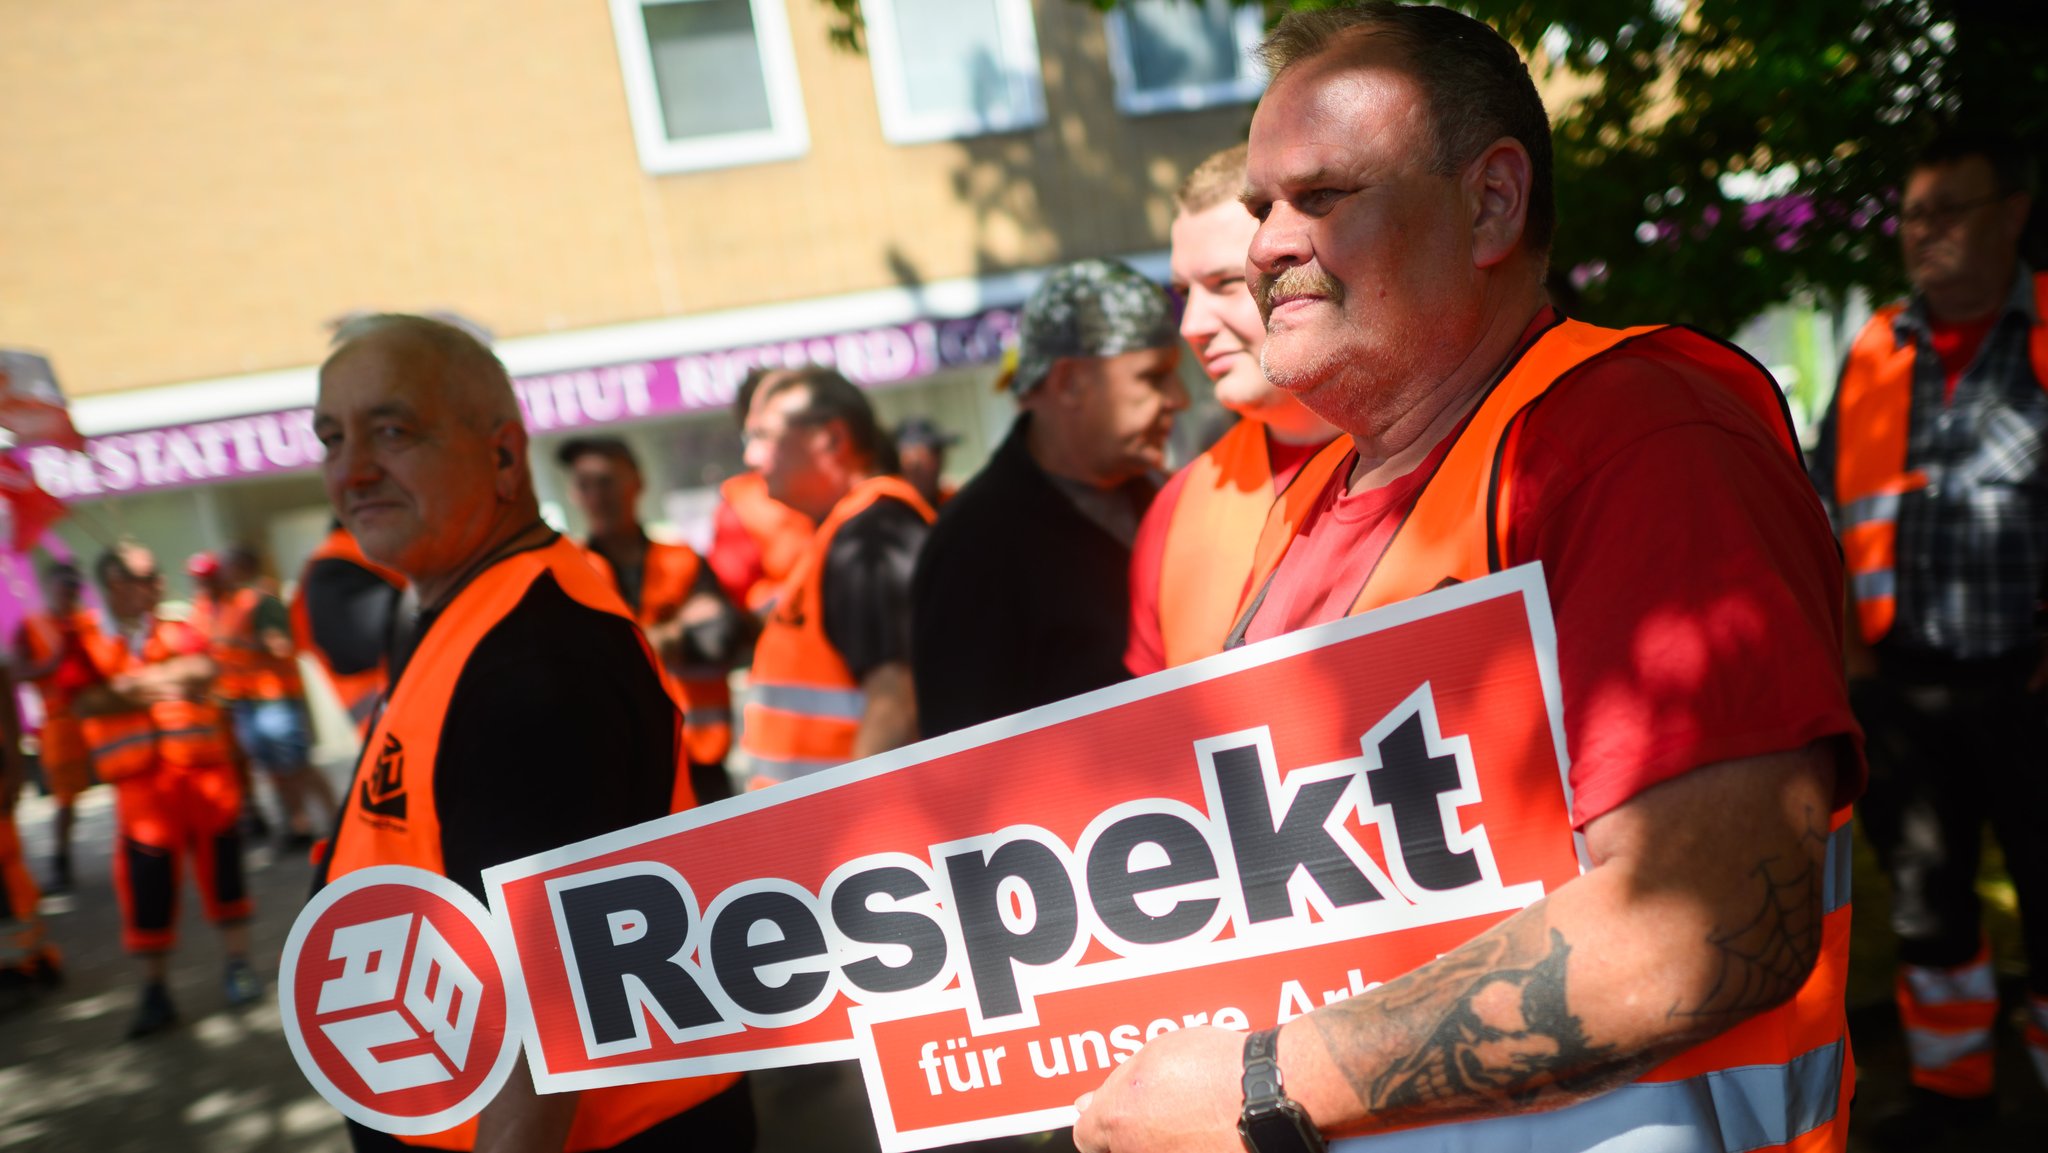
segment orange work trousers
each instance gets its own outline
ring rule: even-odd
[[[117,843],[113,875],[123,914],[123,944],[132,953],[161,953],[175,946],[182,861],[190,856],[208,919],[219,925],[248,919],[253,909],[244,878],[238,823],[242,796],[233,767],[224,765],[195,767],[164,766],[116,782]]]

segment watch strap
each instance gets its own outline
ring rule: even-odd
[[[1277,1061],[1277,1039],[1279,1028],[1273,1027],[1252,1032],[1247,1036],[1244,1047],[1244,1070],[1242,1084],[1245,1105],[1249,1107],[1255,1104],[1284,1099],[1283,1081]]]

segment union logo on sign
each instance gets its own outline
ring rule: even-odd
[[[510,1027],[503,973],[490,945],[488,915],[480,903],[453,882],[423,870],[388,865],[350,873],[323,889],[297,918],[282,958],[279,995],[286,1035],[304,1073],[326,1099],[349,1118],[392,1135],[420,1135],[453,1127],[473,1117],[496,1095],[517,1057],[517,1038]]]

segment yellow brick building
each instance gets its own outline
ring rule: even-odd
[[[38,478],[78,509],[62,533],[81,552],[115,531],[135,533],[173,564],[189,551],[241,539],[268,550],[287,574],[325,523],[306,415],[331,322],[357,310],[447,310],[485,326],[521,384],[544,498],[560,499],[547,442],[569,429],[614,425],[634,442],[652,474],[650,518],[688,529],[739,452],[724,406],[736,377],[757,362],[831,357],[874,393],[889,419],[921,411],[968,435],[955,467],[968,472],[1003,430],[1008,405],[987,388],[1018,303],[1046,267],[1081,256],[1122,255],[1161,275],[1172,188],[1194,160],[1241,137],[1261,81],[1242,55],[1258,19],[1221,1],[1144,0],[1113,19],[1069,0],[866,0],[870,53],[856,56],[830,43],[831,10],[819,0],[370,0],[318,5],[276,0],[0,0],[0,344],[47,354],[92,445],[79,457],[45,446],[23,452]]]

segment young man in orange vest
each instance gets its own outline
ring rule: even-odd
[[[599,570],[609,575],[622,598],[634,612],[660,660],[665,682],[683,713],[690,782],[699,804],[722,799],[734,793],[724,767],[732,732],[731,697],[727,677],[744,638],[745,623],[702,558],[690,546],[650,540],[637,518],[637,507],[644,487],[638,463],[626,442],[616,437],[587,437],[570,440],[557,451],[557,460],[570,474],[571,492],[590,532],[582,547]]]
[[[1239,145],[1214,154],[1195,167],[1177,193],[1178,214],[1171,227],[1173,287],[1182,302],[1180,332],[1215,387],[1216,400],[1240,419],[1220,440],[1167,482],[1141,524],[1132,555],[1130,636],[1124,664],[1140,677],[1222,651],[1268,510],[1309,459],[1337,435],[1333,427],[1265,379],[1261,361],[1266,331],[1245,279],[1245,254],[1257,226],[1236,199],[1244,184],[1246,147]]]
[[[1159,287],[1120,261],[1083,260],[1055,270],[1034,290],[1023,311],[1016,368],[1007,381],[1021,411],[1001,446],[951,503],[933,534],[917,570],[914,641],[922,735],[936,736],[1122,681],[1129,618],[1131,549],[1142,517],[1162,484],[1168,438],[1189,397],[1178,373],[1179,345],[1169,300]]]
[[[321,822],[330,822],[338,807],[332,786],[311,763],[312,734],[288,607],[262,584],[259,561],[253,550],[237,545],[226,550],[221,561],[225,586],[215,608],[212,631],[214,656],[220,669],[215,691],[230,708],[236,738],[252,769],[267,775],[278,795],[287,847],[311,846],[317,825],[307,811],[308,799],[319,802]]]
[[[1374,4],[1288,15],[1264,46],[1272,82],[1252,120],[1245,203],[1260,225],[1247,257],[1267,328],[1266,375],[1348,434],[1307,467],[1269,517],[1236,633],[1264,638],[1539,560],[1553,608],[1572,803],[1569,824],[1488,829],[1490,836],[1579,836],[1587,871],[1436,959],[1378,987],[1251,1035],[1191,1028],[1160,1036],[1085,1099],[1076,1142],[1085,1150],[1270,1153],[1322,1148],[1325,1134],[1366,1135],[1419,1124],[1458,1128],[1411,1135],[1415,1148],[1558,1150],[1669,1148],[1843,1150],[1853,1078],[1843,1005],[1848,922],[1845,823],[1862,775],[1840,662],[1841,569],[1772,380],[1738,351],[1685,329],[1605,330],[1559,318],[1541,289],[1553,221],[1548,118],[1521,58],[1492,28],[1447,8]]]
[[[934,513],[907,481],[884,472],[889,447],[864,393],[831,369],[811,368],[776,375],[756,391],[746,425],[746,462],[764,479],[768,495],[814,520],[820,527],[778,593],[755,648],[741,736],[753,787],[763,787],[910,743],[917,736],[917,713],[909,657],[911,575]]]
[[[1995,829],[2020,900],[2031,971],[2026,1040],[2040,1075],[2048,1081],[2048,860],[2037,823],[2048,807],[2048,774],[2039,769],[2048,675],[2039,612],[2048,583],[2048,354],[2048,277],[2031,271],[2017,255],[2035,184],[2031,158],[2009,139],[1953,134],[1937,140],[1915,161],[1905,181],[1899,232],[1913,298],[1879,310],[1852,345],[1811,469],[1842,537],[1856,622],[1847,650],[1858,714],[1870,736],[1872,778],[1861,808],[1864,828],[1891,876],[1902,973],[1896,989],[1912,1057],[1915,1098],[1883,1130],[1900,1148],[1917,1147],[1938,1131],[1993,1115],[1993,1030],[1999,1002],[1975,889],[1984,824]]]
[[[133,1039],[166,1030],[178,1020],[165,984],[170,954],[176,943],[181,868],[188,857],[209,918],[219,927],[226,959],[225,986],[230,1005],[245,1005],[259,996],[259,984],[248,964],[248,919],[254,909],[245,884],[238,827],[242,790],[231,760],[225,717],[211,695],[216,671],[205,636],[187,624],[156,617],[163,581],[151,552],[136,544],[119,544],[100,555],[94,570],[106,600],[111,629],[95,644],[94,665],[101,680],[77,694],[75,707],[95,770],[116,789],[115,885],[122,909],[124,946],[143,961],[146,984],[128,1035]]]
[[[629,610],[576,546],[545,526],[534,495],[525,430],[508,375],[491,351],[462,329],[418,316],[375,315],[345,324],[321,373],[313,426],[326,451],[323,477],[335,511],[369,559],[405,576],[422,606],[412,636],[393,657],[391,689],[370,733],[318,884],[377,865],[404,864],[441,873],[483,899],[481,871],[492,865],[659,817],[689,798],[686,778],[679,785],[680,718]],[[350,1124],[357,1150],[417,1147],[527,1153],[633,1148],[751,1148],[755,1123],[745,1084],[735,1074],[540,1096],[522,1065],[479,1118],[452,1131],[401,1139]]]
[[[99,630],[96,615],[81,602],[82,578],[77,566],[66,561],[51,566],[45,574],[46,611],[25,617],[14,638],[13,651],[19,678],[35,685],[44,706],[39,758],[43,781],[55,804],[52,890],[69,891],[74,877],[71,854],[76,798],[93,783],[87,752],[73,706],[77,691],[98,681],[90,654]]]
[[[388,685],[386,654],[391,644],[406,586],[402,575],[366,559],[348,531],[337,523],[306,560],[289,606],[293,639],[300,650],[313,655],[345,711],[360,733],[364,731]]]

